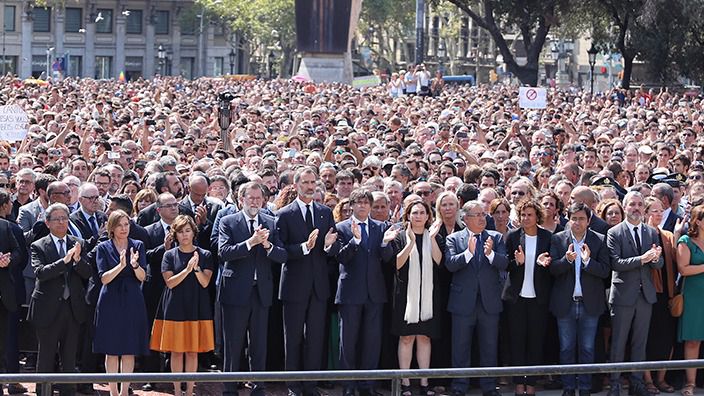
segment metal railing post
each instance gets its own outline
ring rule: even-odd
[[[44,382],[42,383],[41,384],[41,388],[42,392],[41,395],[44,396],[50,396],[53,394],[52,387],[52,383],[50,382]]]
[[[392,379],[391,388],[391,395],[389,396],[401,396],[401,383],[402,379],[400,378],[394,378]]]

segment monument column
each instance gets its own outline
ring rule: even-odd
[[[22,28],[21,41],[21,47],[20,66],[19,74],[22,79],[29,78],[32,72],[32,49],[33,27],[32,7],[29,2],[25,2],[22,15],[21,30]]]
[[[125,71],[125,54],[126,32],[126,16],[122,13],[126,11],[126,7],[119,7],[120,11],[116,17],[116,35],[115,58],[114,62],[115,68],[113,74],[117,80],[119,77],[120,73]]]
[[[180,75],[181,55],[181,32],[179,20],[180,13],[181,11],[181,7],[177,7],[174,13],[175,17],[172,20],[172,24],[171,28],[172,33],[171,38],[172,47],[171,50],[172,52],[170,61],[171,63],[171,75]]]
[[[94,5],[91,5],[90,12],[86,18],[84,39],[85,44],[82,77],[95,77],[95,44],[96,26],[95,19],[97,16]]]
[[[155,32],[156,14],[154,8],[151,6],[147,20],[146,27],[145,46],[144,73],[144,78],[153,78],[155,71]]]

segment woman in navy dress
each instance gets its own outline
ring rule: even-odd
[[[130,226],[128,214],[121,210],[116,210],[110,214],[107,224],[108,240],[97,245],[96,260],[98,272],[102,285],[96,308],[95,325],[95,335],[93,345],[93,352],[106,355],[105,365],[107,373],[133,373],[135,355],[142,355],[148,353],[148,331],[146,307],[141,290],[141,282],[145,280],[146,258],[143,242],[128,238]],[[118,393],[117,383],[109,383],[110,396],[128,396],[129,383],[123,383]]]
[[[207,287],[210,282],[213,270],[211,252],[194,246],[197,227],[191,216],[180,215],[172,222],[170,231],[173,239],[178,241],[178,247],[165,251],[161,269],[166,285],[152,330],[152,334],[150,346],[152,350],[171,353],[170,361],[172,372],[196,372],[198,367],[198,353],[212,351],[214,347],[214,337],[213,314]],[[194,382],[187,382],[186,395],[193,395]],[[174,383],[175,395],[180,394],[181,382]]]

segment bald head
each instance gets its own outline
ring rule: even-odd
[[[199,205],[204,201],[208,191],[209,184],[208,180],[205,176],[199,175],[192,175],[189,179],[189,183],[190,197],[194,204]]]
[[[572,191],[570,197],[570,204],[580,203],[584,204],[593,210],[595,207],[597,199],[596,195],[593,190],[588,187],[584,186],[576,186]]]

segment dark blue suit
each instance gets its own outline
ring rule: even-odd
[[[257,216],[259,226],[270,230],[269,240],[271,244],[271,250],[267,252],[261,244],[248,249],[246,242],[251,236],[248,221],[242,212],[222,217],[219,226],[219,256],[224,263],[221,281],[218,287],[218,299],[222,311],[223,337],[224,371],[239,372],[240,355],[244,346],[245,336],[249,334],[248,351],[251,371],[265,371],[267,343],[268,311],[272,303],[273,293],[272,266],[286,261],[287,253],[277,235],[274,218],[261,213]],[[235,383],[226,383],[223,395],[237,395],[237,388]]]
[[[384,262],[390,261],[393,255],[393,248],[388,244],[382,247],[384,233],[387,228],[384,224],[368,218],[368,237],[358,244],[353,235],[351,225],[356,219],[350,219],[337,224],[338,239],[340,248],[337,258],[339,262],[339,277],[335,303],[339,304],[340,320],[340,369],[345,370],[361,369],[366,370],[374,369],[378,367],[382,338],[382,320],[383,304],[388,301],[382,267]],[[371,381],[364,381],[359,384],[360,388],[371,388]]]
[[[452,359],[453,367],[458,368],[470,367],[471,345],[475,326],[478,332],[480,366],[485,367],[497,366],[499,319],[502,308],[500,271],[506,270],[508,263],[506,247],[501,234],[495,231],[484,230],[478,237],[474,254],[468,262],[465,252],[468,248],[469,230],[465,229],[454,233],[447,237],[445,256],[445,265],[453,274],[447,310],[452,314]],[[452,383],[453,391],[466,392],[469,382],[468,378],[457,378]],[[480,383],[483,392],[489,392],[496,388],[495,378],[481,378]],[[491,262],[484,253],[484,244],[489,238],[493,239],[493,258]]]
[[[324,325],[327,300],[330,296],[330,282],[328,276],[328,257],[336,255],[339,244],[334,244],[326,253],[324,250],[325,236],[328,231],[336,226],[330,208],[311,201],[313,225],[319,232],[315,245],[306,256],[302,246],[307,240],[312,229],[306,224],[297,200],[279,210],[277,225],[278,234],[288,254],[288,260],[282,267],[279,297],[283,303],[284,332],[285,342],[285,370],[320,370],[323,361],[322,350],[323,343],[327,338],[324,333]],[[315,392],[315,382],[305,383],[306,394]],[[300,391],[300,384],[289,383],[291,390]]]

